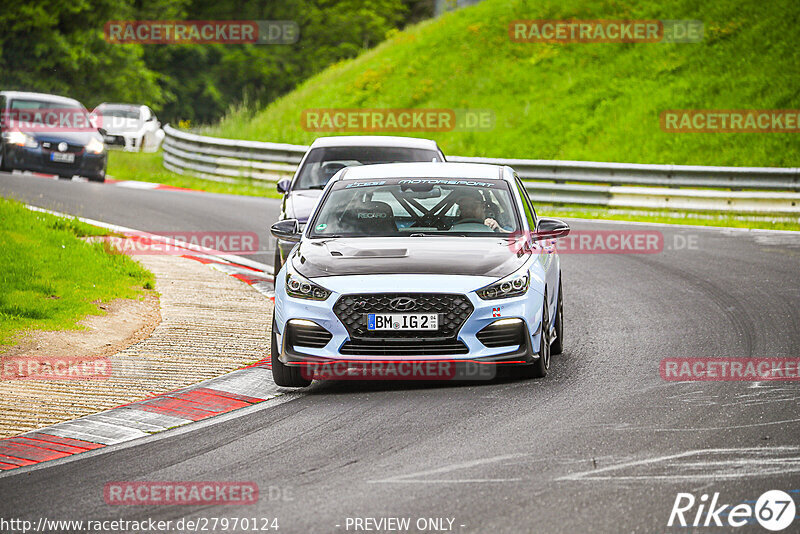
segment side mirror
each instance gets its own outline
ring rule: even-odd
[[[291,180],[286,178],[283,179],[277,182],[277,191],[280,193],[285,193],[288,191],[290,184]]]
[[[553,218],[540,218],[538,221],[535,234],[535,240],[552,239],[563,237],[569,234],[570,228],[566,222]]]
[[[271,226],[270,230],[273,236],[279,240],[290,242],[299,242],[301,237],[300,225],[296,219],[286,219],[275,223]]]

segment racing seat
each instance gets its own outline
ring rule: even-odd
[[[357,204],[349,208],[343,215],[340,223],[346,232],[355,232],[364,235],[394,235],[397,231],[397,226],[395,222],[393,210],[390,205],[384,202],[374,201],[365,201]]]

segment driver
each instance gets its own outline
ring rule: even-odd
[[[461,194],[455,203],[458,205],[460,212],[460,219],[454,224],[459,224],[470,221],[482,221],[483,224],[494,231],[503,232],[507,232],[495,219],[486,216],[486,205],[482,197],[478,191],[471,190]]]
[[[347,166],[343,163],[334,161],[323,163],[318,170],[318,183],[315,185],[319,188],[323,188],[333,177],[338,171]]]

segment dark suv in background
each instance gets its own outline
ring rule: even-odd
[[[48,94],[10,91],[0,92],[0,171],[23,170],[57,175],[62,178],[70,178],[75,175],[83,176],[92,181],[105,182],[107,162],[107,155],[102,130],[98,130],[92,123],[88,112],[81,103],[74,99]]]
[[[445,162],[445,156],[435,141],[417,138],[384,136],[335,136],[318,138],[311,145],[301,161],[293,178],[280,180],[277,185],[278,191],[284,194],[279,220],[295,219],[300,223],[305,223],[319,198],[322,190],[331,178],[344,167],[397,162]],[[274,259],[274,273],[278,272],[294,243],[277,240]]]

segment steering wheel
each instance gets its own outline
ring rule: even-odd
[[[475,218],[469,218],[458,221],[450,227],[450,230],[457,229],[455,230],[470,231],[485,231],[490,230],[493,232],[503,232],[502,226],[493,229],[488,226],[484,224],[484,220],[479,219]],[[479,226],[479,228],[472,228],[472,226]],[[464,228],[468,226],[471,228]]]
[[[327,183],[338,171],[346,167],[347,165],[341,163],[335,162],[330,162],[322,165],[320,169],[321,178]]]
[[[469,218],[459,221],[453,225],[448,229],[451,231],[474,232],[485,232],[490,230],[483,222],[483,220],[473,218]]]

